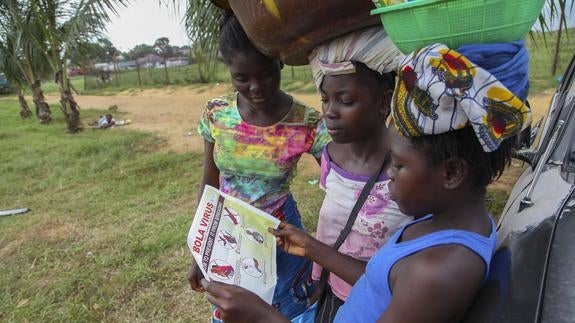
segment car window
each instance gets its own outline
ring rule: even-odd
[[[538,164],[539,160],[550,147],[549,146],[552,135],[555,131],[557,124],[559,120],[567,121],[573,107],[566,106],[566,100],[570,92],[572,98],[572,88],[575,82],[573,80],[575,77],[575,55],[574,55],[563,77],[563,81],[559,85],[553,98],[545,119],[545,123],[541,132],[541,138],[538,144],[537,149],[538,152],[533,163]],[[554,155],[550,156],[552,160],[563,160],[564,154],[560,154],[560,150],[564,152],[567,144],[565,143],[559,151]]]
[[[575,183],[575,102],[575,83],[572,78],[564,89],[564,100],[562,100],[563,107],[558,119],[565,120],[564,128],[558,139],[558,143],[551,156],[549,162],[557,164],[562,164],[562,175],[564,179],[571,183]]]

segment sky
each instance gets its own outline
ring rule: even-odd
[[[113,45],[122,51],[128,51],[137,45],[142,44],[153,45],[156,39],[163,37],[168,37],[171,45],[183,46],[189,44],[182,21],[185,7],[182,5],[179,12],[174,12],[174,8],[170,0],[170,9],[163,5],[161,7],[158,0],[131,0],[126,8],[120,8],[118,11],[118,16],[111,15],[111,21],[107,26],[107,35]],[[174,1],[184,5],[186,1]]]
[[[574,28],[575,26],[575,7],[570,6],[569,4],[566,8],[566,23],[568,28]],[[552,30],[557,30],[559,26],[559,22],[558,18],[553,20],[555,21],[549,22],[549,28]],[[545,7],[543,12],[545,17],[546,16],[547,16],[549,11],[548,10],[548,2],[546,2]],[[537,20],[534,25],[534,30],[541,30],[540,24]]]

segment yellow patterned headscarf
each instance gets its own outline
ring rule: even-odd
[[[434,44],[412,53],[405,58],[398,69],[398,81],[392,103],[392,116],[396,127],[405,137],[415,137],[432,134],[439,134],[463,128],[471,124],[485,152],[495,151],[503,140],[517,133],[530,123],[531,114],[527,105],[518,98],[491,74],[470,61],[464,56],[442,44]]]

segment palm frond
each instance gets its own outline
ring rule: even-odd
[[[573,13],[575,9],[575,0],[546,0],[544,8],[542,12],[538,18],[538,22],[539,26],[542,31],[549,31],[556,21],[565,28],[567,28],[567,18],[569,13]]]
[[[215,6],[208,0],[188,0],[188,5],[185,16],[184,23],[188,36],[191,40],[193,45],[193,51],[200,68],[204,67],[206,75],[201,75],[202,81],[207,81],[214,73],[217,61],[218,53],[218,44],[219,26],[223,15],[223,11]],[[202,74],[202,68],[199,72]]]

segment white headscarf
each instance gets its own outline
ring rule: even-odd
[[[360,62],[364,64],[369,68],[380,73],[387,73],[396,70],[401,62],[405,57],[390,39],[382,27],[372,27],[358,31],[349,33],[345,35],[328,41],[315,48],[308,57],[312,71],[314,80],[319,91],[324,75],[333,75],[352,74],[356,72],[353,62]]]

